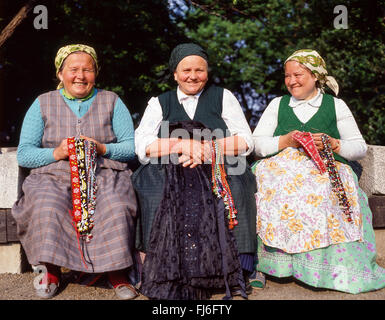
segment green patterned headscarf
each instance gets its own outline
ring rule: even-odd
[[[98,70],[98,65],[97,56],[95,51],[92,47],[82,44],[72,44],[63,47],[59,49],[56,55],[55,60],[56,74],[58,74],[61,67],[64,61],[71,53],[78,52],[84,52],[88,54],[92,57],[95,62],[96,71],[95,69],[95,71],[97,76]],[[60,82],[57,88],[58,89],[62,88],[63,86],[62,82]]]
[[[339,91],[339,87],[337,82],[334,77],[328,75],[326,68],[326,64],[322,57],[315,50],[307,49],[303,49],[294,52],[293,54],[286,59],[285,64],[289,61],[296,61],[305,66],[314,74],[318,81],[319,81],[322,93],[324,93],[324,86],[327,85],[335,94],[337,96]]]

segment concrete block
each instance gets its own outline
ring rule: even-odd
[[[368,197],[374,195],[385,195],[385,146],[368,145],[368,149],[366,157],[363,159],[358,161],[363,169],[362,174],[359,181],[359,184],[362,189],[367,195]]]
[[[28,263],[24,252],[20,243],[11,243],[5,244],[0,245],[0,273],[9,273],[16,274],[21,273],[26,271],[30,268]]]
[[[369,197],[368,198],[369,206],[371,210],[373,218],[372,223],[374,228],[380,228],[385,227],[385,196],[383,195],[378,196],[374,195],[373,195]]]
[[[17,200],[19,184],[19,169],[16,156],[16,151],[9,151],[8,148],[2,148],[0,155],[0,208],[12,208],[13,204]]]
[[[17,163],[16,148],[0,148],[0,209],[9,211],[9,210],[17,199],[21,188],[21,171]],[[20,243],[4,243],[0,245],[0,273],[21,273],[27,271],[29,267],[24,251]],[[12,226],[11,221],[7,219],[7,230]],[[13,241],[16,239],[10,239]]]
[[[383,228],[379,229],[375,229],[375,236],[377,255],[377,260],[381,260],[382,264],[382,267],[385,267],[385,263],[384,265],[385,259],[385,229]]]

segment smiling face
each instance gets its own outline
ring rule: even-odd
[[[194,95],[198,93],[203,89],[206,84],[208,80],[208,65],[206,60],[199,56],[192,55],[186,57],[180,61],[174,73],[174,78],[177,82],[181,91],[188,95]]]
[[[96,73],[94,62],[93,58],[89,54],[82,52],[77,52],[71,54],[64,60],[62,70],[58,73],[58,77],[63,83],[64,88],[67,93],[76,98],[84,98],[90,93],[93,88],[95,83]]]
[[[293,97],[299,100],[308,100],[312,98],[317,95],[317,90],[316,83],[317,79],[311,71],[296,61],[288,61],[285,65],[285,84],[288,90]]]

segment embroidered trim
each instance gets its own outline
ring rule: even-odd
[[[79,236],[84,238],[88,243],[92,238],[92,234],[91,232],[94,226],[94,218],[96,195],[97,188],[95,170],[96,172],[96,158],[97,154],[96,149],[96,145],[94,142],[84,139],[71,137],[67,139],[68,148],[71,173],[72,201],[73,207],[72,216]]]
[[[326,172],[326,167],[315,145],[314,141],[310,132],[295,132],[292,137],[301,144],[301,145],[305,150],[306,152],[311,158],[315,163],[318,168],[322,174]]]

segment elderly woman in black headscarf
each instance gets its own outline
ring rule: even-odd
[[[143,165],[134,173],[133,182],[138,195],[141,212],[137,240],[137,248],[146,253],[143,269],[141,292],[148,297],[158,299],[204,299],[209,297],[213,289],[226,289],[227,298],[235,294],[242,294],[245,298],[245,281],[249,272],[253,270],[253,263],[256,241],[255,203],[254,194],[256,185],[245,158],[253,149],[250,129],[237,99],[228,90],[209,84],[207,53],[199,45],[188,43],[179,45],[172,51],[169,67],[178,85],[176,89],[151,98],[135,135],[136,152]],[[226,164],[220,163],[223,154]]]

